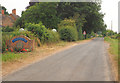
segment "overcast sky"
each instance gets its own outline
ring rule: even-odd
[[[114,31],[118,31],[118,3],[120,0],[102,0],[102,4],[101,7],[102,5],[101,9],[102,8],[101,12],[104,13],[105,13],[105,17],[104,18],[105,24],[107,24],[107,29],[111,29],[111,22],[112,20],[112,27],[114,28],[112,28]],[[26,9],[24,8],[27,7],[29,5],[29,1],[31,0],[0,0],[0,3],[1,5],[6,7],[8,12],[10,13],[13,11],[11,10],[15,8],[16,10],[17,15],[21,16],[21,12]]]

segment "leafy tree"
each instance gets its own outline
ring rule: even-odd
[[[104,16],[105,15],[99,12],[101,10],[101,6],[100,3],[90,2],[79,3],[71,2],[68,2],[64,3],[57,3],[59,4],[57,8],[58,14],[56,15],[60,16],[61,19],[72,17],[73,17],[76,12],[78,15],[85,15],[81,17],[83,18],[79,17],[77,18],[80,19],[84,19],[87,21],[85,22],[78,22],[84,25],[82,26],[84,27],[81,26],[83,30],[84,32],[84,30],[89,33],[93,32],[92,31],[96,32],[100,30],[102,31],[105,30],[106,27],[105,27],[103,19]]]
[[[24,20],[25,23],[35,23],[36,24],[40,22],[41,20],[43,24],[44,25],[48,28],[54,29],[53,28],[57,29],[57,25],[59,21],[59,19],[56,15],[57,13],[56,9],[57,5],[57,3],[42,2],[40,3],[38,3],[33,6],[32,6],[24,12],[22,16]]]
[[[25,23],[23,17],[19,17],[21,18],[18,18],[15,22],[13,26],[16,27],[26,28],[25,27]]]
[[[55,3],[51,2],[39,2],[41,3],[36,3],[36,4],[32,6],[32,5],[23,13],[21,18],[22,18],[24,23],[21,22],[21,19],[19,23],[18,21],[18,25],[20,22],[20,25],[24,25],[26,23],[34,23],[36,24],[40,22],[41,20],[43,24],[43,26],[44,24],[46,28],[54,29],[52,28],[58,29],[58,26],[57,26],[60,22],[60,21],[65,19],[66,18],[74,19],[76,24],[77,29],[78,33],[80,30],[78,29],[82,28],[82,30],[88,32],[86,33],[91,33],[92,31],[96,33],[96,32],[101,31],[107,30],[106,29],[106,25],[105,25],[103,20],[104,14],[103,14],[99,11],[101,10],[101,6],[100,2],[81,2],[83,3],[79,2],[78,3],[74,2],[53,2]]]
[[[83,14],[81,15],[77,13],[75,13],[73,17],[74,21],[75,20],[77,28],[78,34],[78,39],[81,40],[83,39],[82,28],[85,22],[86,22],[85,17]]]
[[[67,26],[73,26],[71,27],[76,28],[76,24],[74,19],[68,19],[66,18],[59,23],[61,24],[58,24],[58,28],[64,27]]]

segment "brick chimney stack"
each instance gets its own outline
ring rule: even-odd
[[[11,13],[16,15],[16,9],[13,9],[12,11],[13,12]]]
[[[3,16],[4,14],[4,10],[3,9],[1,13],[2,13]]]

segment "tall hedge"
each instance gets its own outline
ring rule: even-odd
[[[60,39],[66,41],[74,41],[78,40],[78,34],[75,21],[74,19],[65,19],[61,21],[59,25],[58,23],[58,28],[60,36]]]
[[[76,28],[74,28],[70,26],[66,26],[64,27],[63,27],[59,29],[60,39],[66,41],[77,41],[78,39],[78,34]]]

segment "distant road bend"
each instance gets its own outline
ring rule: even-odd
[[[106,48],[104,43],[104,39],[102,38],[96,38],[89,42],[83,44],[77,45],[73,47],[63,51],[55,54],[52,56],[48,57],[45,59],[41,60],[38,62],[28,66],[3,78],[3,81],[114,81],[113,76],[112,78],[111,68],[109,62]]]

